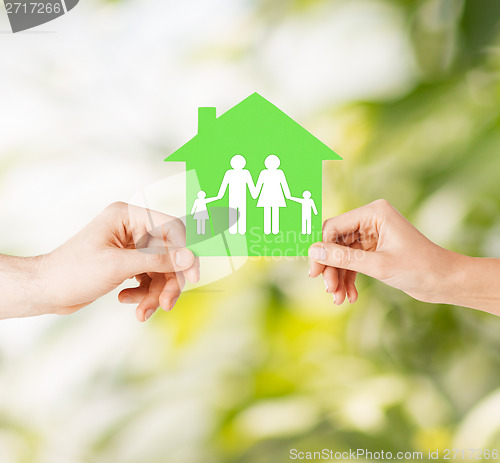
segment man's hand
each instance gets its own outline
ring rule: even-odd
[[[139,283],[139,287],[122,290],[119,295],[120,302],[138,304],[136,315],[139,321],[147,321],[159,306],[168,311],[173,308],[187,279],[195,283],[199,277],[198,263],[191,251],[185,249],[185,227],[180,220],[160,213],[121,203],[115,203],[108,207],[74,237],[47,255],[34,258],[33,263],[35,284],[37,288],[36,301],[37,312],[20,316],[35,315],[43,313],[70,314],[86,306],[117,287],[126,280],[135,277]]]

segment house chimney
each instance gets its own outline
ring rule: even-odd
[[[217,118],[216,113],[216,107],[200,107],[199,110],[198,133],[201,134],[208,133],[214,128],[215,122]]]

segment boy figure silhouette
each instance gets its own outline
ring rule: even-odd
[[[303,192],[303,198],[290,197],[290,199],[296,202],[301,203],[302,207],[302,235],[312,235],[312,213],[317,216],[318,212],[314,201],[311,197],[311,192],[307,190]]]
[[[258,195],[250,172],[244,168],[246,165],[246,159],[241,155],[236,155],[231,158],[230,164],[232,169],[226,171],[216,199],[218,200],[223,198],[227,190],[229,190],[228,194],[229,198],[229,233],[234,235],[238,233],[242,235],[246,233],[247,199],[247,187],[251,195],[254,200]]]

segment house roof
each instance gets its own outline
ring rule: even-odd
[[[210,125],[210,129],[198,134],[188,142],[165,159],[167,161],[187,161],[198,158],[201,151],[210,148],[228,149],[244,153],[247,147],[255,149],[257,142],[261,148],[271,152],[275,151],[286,152],[301,150],[304,159],[329,160],[342,159],[339,155],[274,105],[257,93],[254,93],[219,117]]]

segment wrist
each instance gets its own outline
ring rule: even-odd
[[[447,275],[445,289],[443,296],[443,303],[457,305],[457,300],[463,300],[466,295],[466,292],[469,285],[468,282],[468,276],[470,272],[470,257],[450,251],[446,251],[448,258],[446,261]]]
[[[497,283],[500,273],[500,259],[484,258],[473,257],[452,253],[453,257],[450,266],[450,283],[445,303],[471,308],[477,309],[500,315],[500,290]]]
[[[0,287],[3,297],[3,301],[0,311],[0,318],[4,319],[9,318],[18,318],[39,315],[44,313],[45,299],[43,291],[41,264],[45,256],[33,257],[22,257],[0,256],[0,273],[1,277]]]
[[[465,256],[453,252],[437,246],[427,256],[427,263],[424,272],[425,289],[421,292],[416,290],[417,295],[416,298],[425,302],[443,304],[451,304],[458,286],[460,286],[462,278],[463,265],[462,260]]]
[[[500,289],[498,285],[498,280],[500,276],[500,259],[493,259],[482,257],[474,257],[462,256],[457,279],[457,284],[453,298],[451,303],[492,313],[496,315],[500,315]]]

